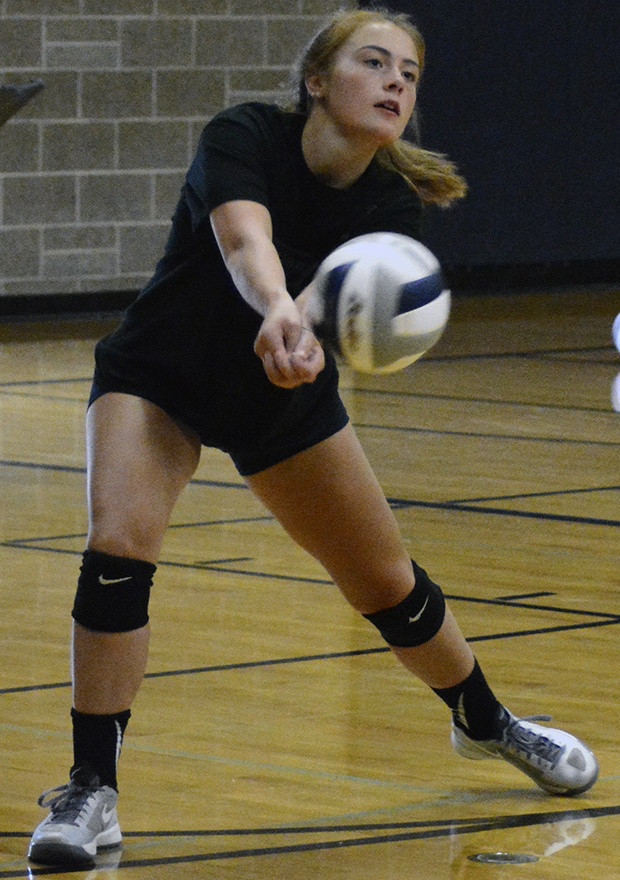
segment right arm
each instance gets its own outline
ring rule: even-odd
[[[264,318],[256,339],[254,348],[271,382],[280,387],[291,388],[314,381],[325,365],[322,347],[304,320],[303,312],[307,296],[300,300],[301,310],[287,291],[284,272],[272,238],[272,223],[268,209],[259,203],[245,200],[235,200],[220,205],[210,213],[211,224],[226,266],[237,289],[249,305]]]

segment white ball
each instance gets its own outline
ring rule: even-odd
[[[616,412],[620,413],[620,372],[615,378],[612,384],[611,393],[611,401],[612,409]]]
[[[439,263],[431,251],[417,241],[406,236],[385,232],[360,236],[339,247],[323,261],[315,276],[315,295],[309,304],[308,313],[318,335],[358,371],[379,374],[395,372],[413,363],[438,341],[446,326],[450,310],[450,292],[446,289]]]
[[[612,337],[616,348],[620,353],[620,312],[616,317],[613,323],[612,328]]]

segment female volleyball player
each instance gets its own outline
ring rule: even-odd
[[[90,528],[73,609],[74,761],[69,783],[41,802],[52,810],[33,835],[29,853],[34,861],[50,864],[89,861],[99,848],[119,845],[116,764],[131,705],[143,678],[147,658],[149,593],[164,532],[177,497],[194,473],[203,443],[227,451],[250,487],[294,539],[321,562],[351,605],[376,626],[400,662],[434,690],[452,712],[452,742],[459,753],[471,758],[500,757],[516,765],[550,793],[573,794],[590,788],[598,770],[592,753],[571,735],[514,717],[497,701],[445,602],[440,588],[409,558],[390,509],[354,433],[338,394],[336,365],[309,328],[305,314],[309,285],[319,262],[338,245],[360,234],[386,230],[418,237],[422,203],[448,203],[464,193],[464,183],[449,163],[402,140],[413,112],[424,55],[423,38],[405,17],[379,12],[352,11],[336,15],[308,47],[300,67],[298,107],[294,113],[258,103],[225,110],[206,126],[178,204],[166,250],[150,283],[129,310],[118,330],[97,345],[95,378],[87,418]]]

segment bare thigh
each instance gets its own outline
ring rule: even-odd
[[[87,417],[87,445],[89,524],[88,546],[101,552],[156,562],[171,513],[180,493],[195,472],[200,456],[201,442],[194,433],[179,424],[153,403],[131,395],[115,393],[108,393],[97,399],[89,409]]]
[[[351,426],[347,426],[331,438],[275,466],[248,478],[248,485],[275,516],[295,541],[310,553],[325,567],[350,603],[362,613],[372,613],[398,604],[414,587],[414,579],[410,559],[391,509]]]

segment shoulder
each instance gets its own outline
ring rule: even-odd
[[[274,187],[289,174],[292,157],[301,151],[301,131],[297,135],[295,116],[274,105],[255,102],[232,106],[218,113],[203,129],[197,151],[186,178],[188,197],[197,196],[200,218],[224,202],[238,200],[254,201],[269,207],[274,200]]]
[[[232,106],[221,111],[212,118],[203,131],[203,135],[208,136],[218,131],[235,130],[279,137],[286,135],[292,135],[303,127],[303,118],[299,114],[287,111],[277,105],[254,102],[249,102]]]

